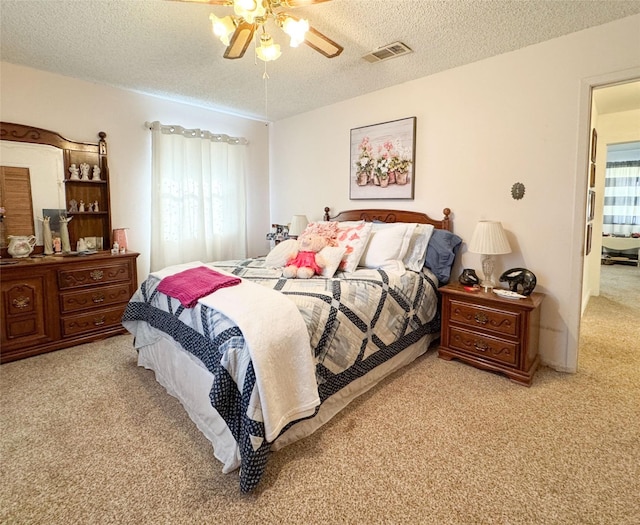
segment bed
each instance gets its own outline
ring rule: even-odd
[[[225,473],[240,469],[240,490],[245,493],[254,490],[263,475],[270,454],[311,434],[352,401],[391,373],[408,364],[427,351],[440,332],[440,302],[437,290],[448,278],[461,239],[453,234],[449,208],[444,210],[444,218],[437,221],[422,213],[399,210],[349,210],[330,218],[328,207],[322,220],[308,227],[332,227],[354,239],[353,231],[368,231],[361,254],[353,246],[334,246],[340,262],[325,276],[317,275],[310,279],[283,279],[282,266],[274,263],[277,246],[264,258],[204,263],[197,261],[151,273],[130,300],[123,316],[123,324],[134,336],[134,344],[138,352],[138,365],[153,371],[168,393],[178,398],[193,421],[212,444],[215,457],[221,461]],[[162,293],[163,284],[184,278],[192,272],[209,272],[226,283],[186,306],[183,297]],[[389,256],[375,250],[384,245],[384,252],[398,244],[403,264],[394,259],[379,261]]]

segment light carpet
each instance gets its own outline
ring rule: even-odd
[[[0,366],[1,426],[0,522],[13,524],[128,523],[313,524],[317,523],[532,524],[638,524],[640,519],[640,270],[629,266],[603,267],[603,293],[589,302],[581,331],[579,372],[567,375],[542,367],[529,389],[504,378],[457,362],[438,360],[434,349],[363,396],[313,435],[272,455],[259,489],[251,495],[240,495],[237,474],[223,475],[209,445],[176,401],[156,383],[152,372],[137,367],[130,337],[125,335]]]

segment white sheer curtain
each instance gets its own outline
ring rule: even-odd
[[[610,234],[628,235],[632,233],[640,232],[640,161],[625,161],[621,162],[608,162],[606,169],[603,220],[603,233]]]
[[[219,135],[197,129],[193,130],[153,122],[149,124],[152,135],[152,214],[150,267],[152,272],[170,265],[197,260],[205,261],[223,260],[246,257],[246,201],[245,174],[247,143],[245,139]]]

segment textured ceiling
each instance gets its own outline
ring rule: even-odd
[[[277,120],[376,90],[639,13],[640,1],[610,0],[334,0],[307,7],[291,9],[292,13],[309,19],[312,25],[346,48],[338,58],[327,59],[306,46],[291,50],[279,28],[271,31],[283,49],[282,57],[268,65],[268,94],[265,98],[264,63],[257,64],[250,47],[244,58],[233,61],[221,58],[225,47],[211,34],[209,18],[211,11],[221,16],[231,13],[231,8],[161,0],[0,0],[0,46],[2,60],[72,77],[138,91],[258,119]],[[412,48],[415,53],[372,65],[360,58],[373,49],[400,40]]]

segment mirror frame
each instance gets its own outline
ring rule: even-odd
[[[102,155],[106,155],[106,133],[102,132],[98,133],[101,142],[96,143],[72,141],[53,131],[27,125],[5,122],[0,122],[0,140],[47,145],[62,149],[63,157],[64,170],[66,170],[69,164],[70,152],[82,152]],[[3,248],[0,255],[5,258],[9,255],[7,249]],[[36,246],[34,253],[42,250],[43,246]],[[66,179],[66,171],[63,171],[62,178]]]

